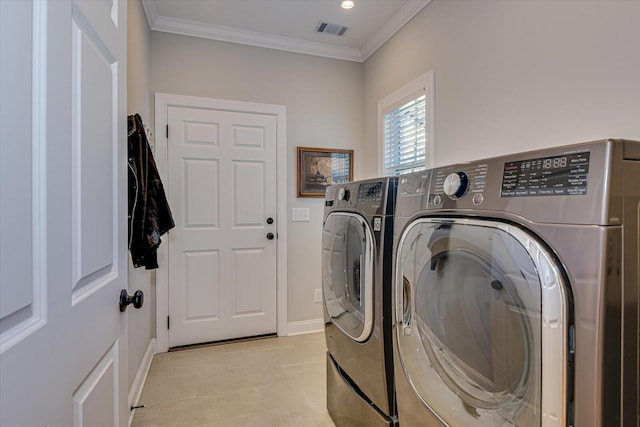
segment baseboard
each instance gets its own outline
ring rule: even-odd
[[[156,352],[156,339],[152,338],[149,343],[139,367],[129,393],[128,400],[129,408],[135,406],[138,402],[143,389],[144,384],[150,368],[153,357]],[[128,425],[131,426],[135,414],[135,410],[131,410],[130,412]]]
[[[324,331],[325,324],[324,319],[313,319],[311,320],[300,321],[294,322],[289,322],[287,325],[287,335],[290,336],[319,332]]]

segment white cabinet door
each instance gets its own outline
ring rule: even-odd
[[[126,315],[118,311],[119,290],[126,287],[126,83],[126,3],[113,1],[1,1],[0,6],[0,113],[1,127],[0,179],[0,426],[125,426],[127,421]]]
[[[272,115],[193,108],[168,107],[169,134],[168,141],[168,195],[176,226],[169,234],[169,312],[170,318],[169,347],[272,333],[276,332],[276,117]]]

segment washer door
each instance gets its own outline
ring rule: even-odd
[[[456,219],[421,219],[408,226],[400,239],[396,268],[396,336],[402,368],[417,397],[446,424],[453,426],[566,426],[565,386],[567,353],[566,296],[562,277],[548,252],[531,236],[519,228],[498,222]]]
[[[373,257],[374,247],[373,236],[369,226],[362,216],[349,213],[331,213],[325,221],[322,243],[322,276],[324,303],[331,322],[346,334],[356,341],[363,342],[370,336],[373,324]]]

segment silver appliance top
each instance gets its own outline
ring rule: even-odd
[[[620,224],[622,216],[622,189],[624,185],[636,186],[640,183],[626,181],[623,171],[623,161],[640,161],[640,141],[610,140],[605,140],[539,150],[441,167],[426,171],[400,176],[398,184],[398,196],[396,216],[409,217],[418,214],[458,214],[482,216],[493,216],[497,215],[520,217],[532,222],[547,223],[610,225]]]

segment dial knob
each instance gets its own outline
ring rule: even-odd
[[[338,192],[338,199],[341,200],[348,201],[350,196],[350,191],[344,188],[340,188]]]
[[[468,179],[467,175],[463,172],[455,172],[450,174],[446,177],[443,185],[443,189],[444,193],[452,199],[456,199],[462,197],[466,193],[468,186]]]

